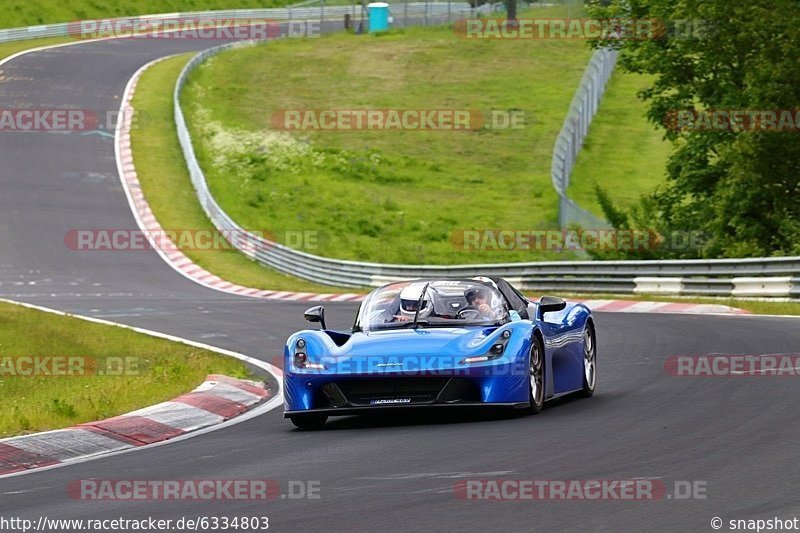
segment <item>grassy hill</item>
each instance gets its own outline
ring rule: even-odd
[[[189,80],[183,99],[200,160],[217,200],[240,224],[251,229],[269,229],[278,239],[292,231],[312,231],[317,237],[309,252],[338,258],[405,263],[469,263],[571,258],[568,254],[550,251],[467,251],[452,241],[461,229],[543,229],[556,227],[556,196],[550,183],[549,170],[554,142],[591,52],[583,41],[523,40],[472,40],[458,37],[450,27],[404,29],[380,36],[332,35],[317,39],[287,40],[221,54],[200,68]],[[526,118],[521,129],[476,128],[465,131],[283,131],[273,123],[286,110],[329,110],[334,109],[432,109],[519,112]]]

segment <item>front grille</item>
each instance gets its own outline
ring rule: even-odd
[[[322,389],[332,407],[360,406],[375,405],[382,401],[401,400],[396,404],[419,404],[452,403],[464,401],[479,401],[479,392],[476,385],[467,380],[456,378],[369,378],[342,380],[325,385]]]

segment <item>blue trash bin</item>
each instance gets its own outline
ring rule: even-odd
[[[385,2],[374,2],[369,4],[368,3],[369,28],[369,32],[371,33],[388,30],[389,20],[389,4]]]

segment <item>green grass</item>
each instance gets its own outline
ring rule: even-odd
[[[133,102],[135,111],[148,119],[141,122],[142,127],[132,129],[131,142],[137,174],[148,202],[161,226],[166,229],[185,230],[213,230],[213,226],[202,210],[191,182],[175,130],[172,102],[172,92],[179,72],[193,54],[185,54],[160,62],[145,71],[138,83]],[[228,281],[250,287],[264,289],[321,292],[338,290],[333,287],[318,285],[285,275],[259,265],[238,252],[221,250],[184,250],[185,254],[194,262]]]
[[[328,257],[396,263],[448,264],[573,258],[568,253],[467,251],[452,241],[454,232],[465,229],[548,229],[556,226],[557,201],[548,176],[553,144],[591,52],[581,41],[467,40],[456,36],[451,28],[409,28],[380,36],[332,35],[317,39],[289,40],[224,53],[200,67],[191,77],[182,101],[195,141],[195,147],[212,191],[224,209],[245,228],[272,231],[279,241],[290,231],[316,231],[317,246],[305,250]],[[523,110],[528,124],[522,129],[458,131],[367,131],[294,133],[276,132],[271,125],[272,114],[287,109],[373,109],[430,109]]]
[[[0,60],[21,51],[37,47],[63,43],[68,42],[74,42],[74,40],[68,37],[54,37],[52,38],[48,38],[27,40],[4,43],[0,43]]]
[[[103,419],[167,400],[189,391],[201,383],[208,374],[218,373],[236,377],[248,377],[247,368],[239,361],[208,351],[156,338],[121,328],[96,324],[75,318],[59,316],[0,302],[0,388],[0,437],[71,426],[79,423]],[[126,375],[79,375],[19,376],[13,370],[26,368],[9,365],[9,358],[21,356],[77,356],[89,358],[128,358]],[[88,359],[82,367],[88,370],[94,367]]]
[[[17,27],[75,21],[79,20],[194,11],[240,9],[281,6],[297,2],[282,0],[137,0],[136,2],[112,0],[58,0],[4,0],[2,13],[0,13],[0,28]]]
[[[627,74],[618,69],[612,77],[597,114],[592,123],[583,148],[578,157],[567,194],[582,207],[599,216],[603,216],[595,191],[595,183],[605,190],[617,208],[627,208],[637,203],[640,196],[651,191],[665,180],[666,161],[671,150],[671,144],[663,139],[663,132],[657,129],[645,119],[646,104],[636,97],[636,93],[648,85],[651,79],[644,75]]]
[[[726,299],[724,304],[727,305],[744,309],[756,314],[796,315],[800,315],[800,303],[796,302],[777,302],[754,300],[748,300]],[[702,303],[713,303],[710,301],[703,301]]]

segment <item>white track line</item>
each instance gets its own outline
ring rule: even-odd
[[[81,44],[83,44],[120,38],[125,38],[123,37],[106,37],[102,38],[80,40],[41,46],[22,50],[4,58],[0,59],[0,66],[16,58],[30,53],[57,48]],[[16,43],[20,41],[12,41]],[[34,41],[37,39],[31,39]]]

